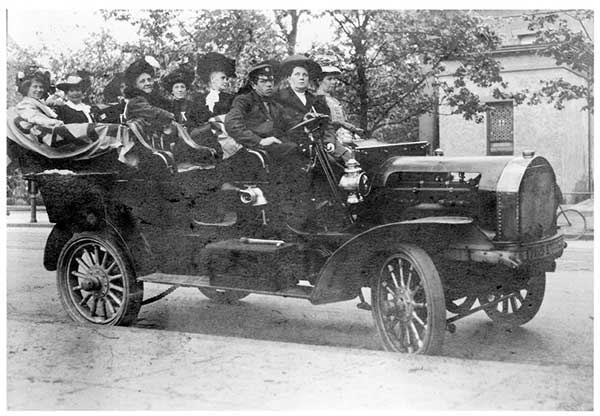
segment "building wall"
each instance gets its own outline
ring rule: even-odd
[[[589,180],[588,157],[589,152],[588,125],[588,112],[580,110],[586,103],[582,100],[568,102],[563,110],[556,110],[552,104],[541,104],[534,106],[523,104],[514,108],[514,154],[519,155],[525,150],[535,150],[536,154],[546,157],[555,169],[558,183],[564,193],[588,191]],[[448,156],[469,155],[487,155],[487,139],[486,122],[478,123],[465,120],[461,115],[448,115],[451,108],[440,106],[439,135],[440,146]],[[502,75],[504,81],[508,82],[510,90],[517,91],[527,88],[531,90],[539,88],[539,80],[563,78],[580,84],[582,78],[563,68],[556,67],[552,61],[542,57],[528,55],[499,57],[504,69]],[[489,90],[472,87],[478,93],[483,101],[494,101]],[[568,198],[571,203],[574,198]]]

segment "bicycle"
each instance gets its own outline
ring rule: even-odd
[[[559,203],[556,216],[557,225],[565,236],[575,240],[582,237],[587,229],[586,220],[583,214],[578,210],[573,208],[563,209]]]

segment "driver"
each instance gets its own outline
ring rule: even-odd
[[[272,61],[266,61],[251,68],[248,75],[248,85],[241,90],[248,91],[237,96],[232,103],[232,107],[225,119],[225,128],[230,136],[243,146],[254,149],[265,150],[272,160],[270,175],[274,178],[275,187],[266,197],[279,209],[271,213],[274,222],[280,225],[275,228],[283,229],[284,223],[290,224],[295,228],[303,228],[309,210],[310,200],[309,190],[311,178],[307,171],[310,162],[305,145],[300,147],[293,132],[287,131],[293,126],[285,116],[283,107],[271,99],[274,91],[274,67]],[[238,170],[239,165],[232,161]]]
[[[330,115],[330,110],[323,96],[314,95],[308,90],[310,81],[319,79],[322,71],[319,64],[303,55],[293,55],[284,59],[281,65],[281,74],[287,78],[289,87],[280,89],[274,96],[274,101],[278,102],[284,109],[283,116],[287,125],[293,126],[303,121],[305,114],[309,112],[315,112]],[[352,157],[350,151],[336,140],[336,134],[332,124],[328,122],[322,129],[323,139],[326,144],[326,149],[334,158],[346,161]],[[292,134],[300,140],[304,132],[299,129]]]
[[[297,144],[289,140],[284,133],[287,127],[284,123],[283,108],[272,100],[272,95],[274,91],[274,67],[271,61],[261,63],[249,69],[248,84],[241,91],[248,91],[240,94],[234,99],[231,109],[225,119],[225,128],[229,135],[242,145],[249,148],[266,150],[271,157],[275,159],[285,158],[290,154],[298,151]]]

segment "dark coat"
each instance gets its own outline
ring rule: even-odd
[[[207,122],[209,118],[220,115],[227,114],[231,108],[234,99],[234,95],[228,93],[222,92],[219,93],[219,101],[216,102],[213,108],[213,111],[211,112],[206,104],[206,98],[209,92],[198,95],[194,102],[199,106],[201,113],[200,122]]]
[[[125,106],[125,99],[118,102],[105,105],[101,105],[98,109],[97,113],[94,115],[97,122],[104,123],[112,123],[117,124],[121,123],[121,116],[124,112]]]
[[[154,97],[138,89],[129,88],[125,90],[125,95],[128,101],[125,107],[125,116],[127,120],[141,120],[149,124],[155,128],[161,128],[175,119],[174,114],[157,106],[154,102],[155,101]]]
[[[236,96],[233,101],[231,109],[227,114],[225,118],[225,128],[229,136],[233,138],[242,145],[248,147],[258,147],[260,139],[271,136],[276,137],[283,141],[287,140],[285,134],[286,126],[282,107],[271,100],[260,97],[255,91]],[[267,103],[269,109],[268,113],[265,103]]]
[[[315,95],[306,90],[306,105],[302,103],[290,86],[279,90],[273,95],[273,100],[282,106],[284,122],[288,129],[303,121],[305,114],[314,110],[315,111],[322,114],[330,115],[330,110],[327,104],[324,96]],[[345,160],[350,157],[350,152],[337,141],[335,130],[331,122],[327,122],[322,131],[322,138],[325,143],[332,143],[335,147],[333,153],[333,157]],[[302,129],[297,129],[287,134],[294,142],[301,143],[306,139],[306,135]]]
[[[312,111],[313,107],[316,112],[324,114],[330,115],[330,111],[324,97],[315,95],[308,91],[305,93],[307,100],[306,106],[304,105],[290,87],[289,87],[278,90],[274,95],[273,100],[281,104],[284,109],[284,116],[287,122],[292,126],[301,122],[305,114]]]
[[[57,118],[62,121],[66,124],[81,123],[90,123],[86,115],[83,111],[79,111],[72,108],[67,105],[61,105],[53,108],[57,115]],[[92,122],[96,122],[94,115],[95,112],[93,106],[90,110],[90,117],[92,118]]]
[[[187,127],[190,131],[204,123],[207,120],[202,120],[205,116],[203,109],[195,102],[189,99],[185,98],[183,99],[174,99],[170,101],[168,111],[174,114],[177,122]]]

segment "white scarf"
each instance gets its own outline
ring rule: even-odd
[[[88,120],[89,123],[92,123],[93,121],[90,114],[90,106],[83,103],[76,104],[68,100],[67,100],[65,104],[66,105],[72,109],[79,112],[83,112]]]
[[[211,89],[206,98],[206,104],[211,112],[213,112],[214,107],[215,103],[219,101],[219,91]]]

